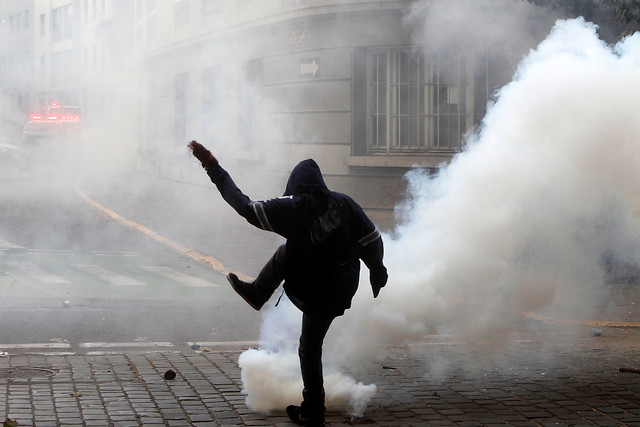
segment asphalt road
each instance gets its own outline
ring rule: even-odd
[[[222,275],[179,254],[149,238],[102,217],[84,203],[73,190],[74,170],[67,164],[47,164],[24,173],[18,178],[0,178],[0,334],[0,343],[37,343],[62,341],[77,344],[89,342],[124,342],[145,341],[183,343],[205,341],[256,341],[259,331],[260,316],[235,295]]]

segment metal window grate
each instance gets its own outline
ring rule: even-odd
[[[440,52],[429,55],[417,54],[405,49],[380,49],[369,54],[369,129],[369,152],[410,152],[443,149],[460,149],[467,122],[465,69],[462,58],[446,52]]]

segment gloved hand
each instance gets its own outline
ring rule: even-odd
[[[370,273],[370,282],[372,287],[374,299],[379,295],[380,289],[386,285],[388,278],[388,274],[386,268],[382,267],[381,269],[371,270]]]
[[[201,144],[194,140],[189,143],[188,146],[192,151],[192,154],[201,162],[202,166],[206,169],[212,166],[216,166],[219,164],[217,159],[213,156],[211,152]]]

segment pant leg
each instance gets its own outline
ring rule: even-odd
[[[302,326],[302,331],[299,346],[299,355],[302,375],[304,386],[303,393],[302,412],[307,416],[313,416],[317,414],[324,414],[325,407],[324,406],[325,396],[323,384],[322,351],[323,342],[327,332],[334,318],[333,316],[327,317],[312,317],[303,313]]]
[[[265,265],[260,272],[254,282],[254,285],[260,298],[267,301],[275,291],[284,279],[286,258],[285,257],[285,245],[281,245],[276,251],[269,261]]]

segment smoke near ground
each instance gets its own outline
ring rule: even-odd
[[[640,34],[629,37],[610,48],[599,39],[595,26],[578,19],[557,22],[549,36],[521,62],[512,82],[499,91],[478,132],[470,136],[468,147],[434,178],[417,169],[408,174],[409,201],[402,207],[406,221],[390,235],[384,235],[390,279],[377,300],[372,298],[365,268],[353,308],[333,323],[325,347],[325,373],[358,371],[379,355],[383,344],[417,342],[427,333],[492,342],[496,347],[523,330],[522,312],[535,311],[572,319],[589,319],[606,289],[606,269],[613,264],[640,263],[640,223],[638,219],[640,167],[640,97]],[[263,349],[246,351],[239,360],[250,407],[260,411],[300,402],[301,386],[295,351],[300,321],[289,303],[265,313],[263,328]],[[327,374],[327,404],[349,406],[353,414],[360,415],[375,392],[375,386],[356,383],[347,374],[338,374],[344,385],[340,394]]]

